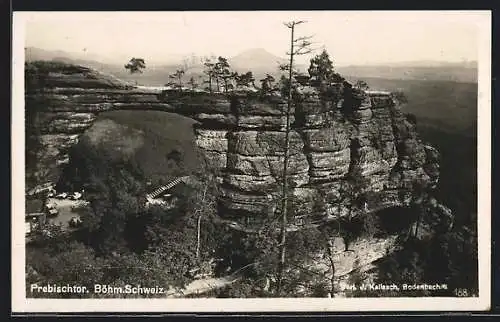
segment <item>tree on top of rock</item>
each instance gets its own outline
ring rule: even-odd
[[[359,80],[355,83],[354,87],[361,90],[368,90],[369,88],[368,84],[364,81],[363,80]]]
[[[403,91],[399,90],[395,91],[396,92],[391,93],[392,98],[398,102],[398,104],[404,104],[408,103],[408,99]]]
[[[312,79],[315,83],[320,84],[324,82],[338,82],[342,80],[342,77],[334,71],[333,63],[329,55],[326,50],[323,50],[321,54],[317,55],[310,60],[310,65],[308,69],[309,74]]]
[[[147,68],[146,67],[146,65],[144,59],[140,58],[131,58],[129,62],[125,65],[124,66],[125,69],[129,70],[131,74],[139,73],[143,73],[143,69]],[[137,80],[135,80],[135,84],[137,85]]]
[[[183,59],[181,64],[180,65],[173,74],[169,75],[169,78],[172,79],[176,80],[177,84],[176,83],[175,87],[179,88],[179,90],[182,90],[183,84],[182,80],[183,78],[186,74],[192,67],[195,63],[196,59],[195,55],[191,57],[187,57]]]
[[[170,79],[175,79],[177,82],[176,87],[182,90],[183,82],[182,84],[182,79],[185,73],[185,70],[181,68],[182,69],[177,69],[175,73],[170,75],[169,76]]]
[[[191,77],[188,82],[188,83],[193,91],[194,90],[198,87],[198,84],[194,78],[195,77]]]
[[[212,92],[212,82],[216,76],[215,67],[215,62],[214,64],[215,57],[211,56],[213,57],[207,57],[203,59],[204,71],[203,71],[208,77],[208,79],[204,82],[208,84],[207,88],[209,92]]]
[[[264,95],[270,93],[273,89],[274,85],[272,84],[275,82],[275,78],[271,75],[270,74],[266,74],[265,78],[264,78],[260,80],[261,84],[261,93]]]
[[[137,73],[141,73],[144,71],[142,70],[146,68],[145,60],[141,58],[131,58],[129,62],[124,66],[126,68],[125,69],[129,70],[131,74]]]
[[[255,79],[252,72],[251,71],[247,71],[249,72],[239,75],[235,74],[235,78],[237,86],[255,86],[254,81],[255,83]]]
[[[232,73],[231,73],[229,64],[226,58],[219,56],[214,66],[215,77],[217,89],[217,91],[220,91],[220,80],[224,80],[226,87],[226,92],[229,79],[232,77]]]

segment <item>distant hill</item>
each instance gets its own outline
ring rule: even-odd
[[[381,63],[376,65],[386,65],[394,67],[403,67],[407,66],[418,67],[438,67],[453,66],[459,68],[477,68],[477,61],[473,61],[451,62],[440,61],[426,60],[420,60],[416,61],[410,61],[394,62],[383,64]]]
[[[364,77],[389,79],[412,80],[451,81],[466,83],[477,83],[477,62],[451,63],[427,61],[419,61],[417,62],[404,62],[379,65],[368,65],[360,66],[356,65],[335,67],[337,71],[343,75],[358,78]],[[100,56],[81,53],[73,53],[62,51],[50,51],[32,47],[26,47],[25,54],[27,61],[40,60],[57,60],[91,67],[114,75],[128,81],[136,81],[140,84],[155,86],[163,85],[169,80],[169,76],[181,65],[173,63],[161,65],[149,65],[146,58],[147,67],[143,74],[136,74],[132,75],[125,70],[122,64],[112,64],[105,61]],[[248,50],[228,59],[232,68],[239,72],[253,71],[257,81],[269,73],[275,76],[279,75],[278,68],[280,63],[286,63],[286,58],[276,56],[261,48]],[[200,80],[203,75],[203,67],[201,63],[191,66],[185,76],[186,80],[193,76],[196,80]],[[304,73],[307,69],[306,65],[301,65],[296,68]]]
[[[243,52],[229,59],[231,66],[236,69],[257,69],[268,68],[271,66],[286,63],[286,59],[276,56],[268,52],[262,48],[255,49],[251,49]]]
[[[76,53],[59,50],[54,51],[42,49],[34,47],[25,47],[25,61],[46,60],[69,60],[76,61],[78,60],[84,62],[102,61],[103,59],[97,55],[93,55],[84,53]]]
[[[287,60],[283,58],[274,55],[261,48],[256,49],[251,49],[243,52],[229,59],[229,62],[233,69],[240,72],[252,71],[256,78],[259,79],[264,78],[266,73],[277,74],[279,70],[279,65],[287,62]]]
[[[149,65],[146,59],[146,68],[142,74],[135,74],[131,75],[123,66],[127,63],[120,64],[115,64],[102,62],[98,56],[87,55],[74,53],[63,51],[50,51],[33,47],[27,47],[25,50],[25,61],[45,60],[50,61],[58,61],[85,66],[90,67],[115,76],[126,81],[138,82],[139,84],[148,85],[163,85],[169,80],[168,75],[173,74],[178,67],[177,65],[151,66]]]
[[[408,103],[402,107],[405,113],[411,113],[416,115],[419,124],[439,129],[451,133],[459,133],[468,137],[472,137],[476,135],[477,127],[477,101],[478,89],[477,84],[448,81],[439,81],[403,79],[387,79],[376,77],[347,77],[347,79],[353,82],[359,79],[364,80],[370,88],[379,90],[398,91],[404,92],[408,99]]]
[[[401,65],[404,63],[399,63],[388,65],[358,66],[352,66],[338,67],[337,71],[343,75],[347,75],[353,77],[363,77],[408,80],[452,81],[466,83],[477,83],[477,63],[473,62],[455,63],[427,62],[425,66],[422,62],[410,62],[405,65]]]

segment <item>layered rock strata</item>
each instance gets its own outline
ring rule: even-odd
[[[55,178],[62,164],[67,163],[67,150],[78,141],[78,136],[90,127],[100,112],[121,109],[157,110],[187,115],[198,121],[195,131],[199,148],[203,151],[212,167],[218,171],[222,190],[220,201],[221,214],[242,222],[259,221],[273,213],[279,200],[280,184],[283,173],[283,162],[287,103],[280,97],[259,97],[253,94],[237,95],[166,91],[162,93],[138,88],[83,67],[67,65],[51,65],[48,72],[29,69],[26,96],[26,109],[37,113],[36,121],[29,126],[35,127],[41,143],[37,156],[38,164],[46,170],[45,178]],[[422,142],[417,135],[415,125],[408,120],[388,92],[354,92],[347,83],[337,85],[345,88],[341,97],[334,101],[326,101],[315,94],[315,90],[308,90],[312,94],[292,107],[288,174],[296,215],[306,214],[306,221],[313,221],[408,204],[415,195],[418,188],[434,188],[439,177],[438,151]],[[362,191],[372,191],[377,197],[362,206],[352,206]]]

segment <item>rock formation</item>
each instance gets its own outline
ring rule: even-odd
[[[26,115],[33,115],[27,125],[30,135],[38,137],[40,145],[36,155],[38,169],[27,169],[27,173],[36,173],[41,184],[46,180],[56,180],[61,165],[67,163],[67,150],[78,141],[78,136],[90,127],[100,112],[115,109],[161,110],[190,116],[199,122],[194,129],[198,145],[219,175],[222,185],[221,214],[238,221],[258,221],[269,214],[275,205],[279,190],[278,183],[282,175],[283,150],[286,102],[278,96],[259,97],[255,94],[233,95],[185,92],[169,92],[157,93],[151,90],[140,89],[87,68],[57,63],[36,63],[26,65]],[[313,91],[296,105],[292,112],[292,130],[290,134],[290,159],[289,172],[296,211],[307,215],[308,221],[321,220],[327,217],[337,217],[361,211],[373,211],[385,208],[406,205],[415,197],[416,185],[425,188],[434,188],[439,176],[438,151],[420,141],[414,124],[409,121],[388,92],[354,91],[348,83],[338,84],[343,89],[338,101],[326,100]],[[361,207],[353,206],[362,191],[371,191],[378,197]]]

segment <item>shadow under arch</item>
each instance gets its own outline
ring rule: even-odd
[[[411,225],[415,222],[416,212],[412,207],[403,207],[399,206],[397,207],[393,207],[380,210],[373,214],[377,217],[379,229],[382,235],[390,235],[406,233]]]

